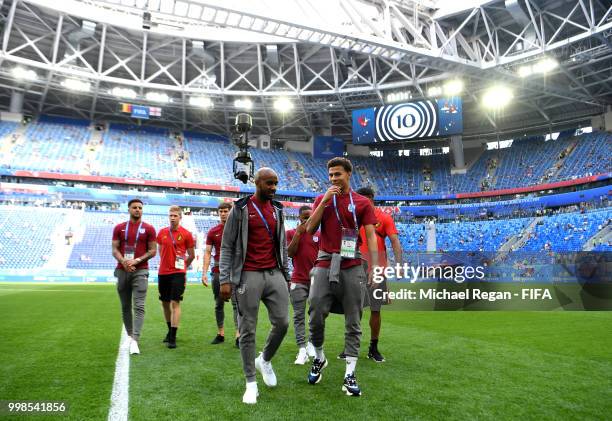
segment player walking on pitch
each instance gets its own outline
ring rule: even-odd
[[[186,271],[195,257],[195,242],[191,233],[179,224],[182,218],[182,209],[178,206],[171,206],[168,213],[170,226],[160,230],[157,237],[160,253],[160,265],[158,275],[159,300],[161,300],[164,317],[168,328],[168,332],[164,340],[170,349],[176,348],[176,338],[181,316],[181,303],[186,285]]]
[[[129,221],[114,226],[112,241],[112,253],[118,264],[113,275],[117,278],[117,290],[121,303],[123,323],[127,333],[130,337],[130,354],[141,354],[138,343],[144,322],[145,304],[148,282],[148,260],[156,255],[155,230],[153,226],[142,221],[143,203],[140,199],[133,199],[128,202]]]
[[[221,248],[221,243],[223,232],[227,218],[232,208],[232,203],[224,202],[218,206],[218,212],[220,223],[214,227],[210,229],[207,235],[202,274],[202,283],[208,287],[208,277],[207,272],[210,264],[212,252],[214,248],[214,261],[212,271],[211,269],[213,293],[215,301],[215,315],[217,326],[217,334],[211,343],[216,344],[223,343],[225,339],[224,320],[224,308],[225,302],[220,295],[219,272],[219,263]],[[235,298],[232,296],[231,300],[233,311],[233,317],[236,335],[235,343],[238,348],[239,334],[237,317],[238,317]]]
[[[293,265],[293,270],[290,287],[290,297],[294,312],[294,328],[298,349],[298,353],[294,364],[303,365],[309,360],[309,356],[314,358],[314,348],[312,344],[306,341],[305,328],[306,303],[309,295],[310,287],[310,273],[315,263],[319,247],[319,232],[312,235],[306,232],[306,223],[311,214],[312,210],[309,206],[302,206],[299,210],[299,224],[296,229],[287,231],[288,255],[292,259]]]
[[[352,164],[347,158],[337,157],[327,163],[329,179],[332,185],[324,194],[317,197],[314,204],[315,209],[307,224],[307,231],[313,235],[321,225],[320,249],[311,280],[310,303],[310,335],[316,354],[307,380],[313,385],[321,381],[322,371],[328,364],[323,349],[325,322],[334,304],[341,306],[345,317],[345,340],[346,368],[342,389],[348,396],[360,396],[361,392],[355,376],[355,370],[360,347],[363,295],[366,282],[366,274],[362,266],[359,249],[361,240],[358,235],[359,227],[364,227],[372,264],[367,282],[372,282],[372,269],[378,265],[377,246],[374,230],[376,220],[372,204],[364,197],[350,190],[350,179],[352,172]]]
[[[278,183],[278,175],[271,168],[261,168],[255,175],[256,191],[254,195],[237,200],[229,216],[223,233],[220,263],[220,291],[222,299],[229,299],[233,291],[235,296],[239,313],[240,349],[246,381],[246,389],[242,399],[244,403],[253,404],[257,403],[258,391],[256,377],[256,369],[260,371],[265,384],[270,387],[276,386],[277,380],[270,361],[274,356],[287,332],[289,297],[287,283],[289,279],[287,264],[287,249],[285,235],[283,206],[280,202],[273,200]],[[260,301],[266,306],[270,322],[272,326],[262,353],[255,359],[256,347],[255,341],[257,321]]]

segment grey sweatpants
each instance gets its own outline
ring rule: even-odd
[[[310,303],[309,313],[310,323],[310,335],[311,341],[315,347],[322,347],[324,342],[325,321],[330,312],[334,299],[340,302],[344,310],[345,322],[345,355],[352,357],[358,357],[360,345],[363,292],[366,282],[366,275],[363,266],[359,265],[346,269],[341,269],[338,285],[332,290],[328,278],[330,269],[326,268],[315,267],[312,273],[309,299]]]
[[[310,290],[310,286],[306,284],[292,282],[290,288],[290,297],[294,312],[293,319],[297,348],[305,347],[307,342],[306,340],[305,327],[306,305]]]
[[[225,302],[220,296],[219,273],[213,273],[213,278],[212,282],[213,286],[213,293],[215,301],[215,316],[218,329],[224,327],[224,308]],[[236,330],[238,330],[238,315],[235,296],[232,294],[231,301],[233,312],[233,319]]]
[[[148,279],[149,273],[147,269],[141,269],[134,272],[127,272],[121,269],[115,269],[114,275],[117,279],[117,289],[121,304],[123,322],[128,335],[129,335],[135,340],[139,339],[144,321],[145,307],[145,303],[148,285]],[[132,299],[133,301],[133,314],[132,311]]]
[[[269,362],[275,354],[287,332],[289,322],[288,317],[289,294],[286,281],[281,271],[276,269],[262,271],[246,271],[242,272],[240,284],[234,291],[238,310],[240,317],[239,327],[240,335],[240,350],[243,362],[243,368],[247,382],[255,381],[256,375],[255,363],[256,353],[256,329],[260,302],[264,303],[268,311],[268,316],[272,326],[263,349],[263,359]]]

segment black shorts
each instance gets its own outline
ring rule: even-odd
[[[159,300],[163,302],[178,301],[182,301],[186,283],[186,273],[173,273],[175,274],[159,275],[158,278]]]

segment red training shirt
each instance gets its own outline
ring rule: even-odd
[[[219,265],[221,245],[222,237],[225,224],[221,223],[210,229],[207,235],[206,242],[206,246],[212,246],[214,251],[214,255],[213,256],[215,264],[212,269],[212,273],[219,273]],[[205,272],[209,268],[204,268]]]
[[[377,219],[377,222],[375,226],[375,231],[377,240],[378,258],[378,264],[381,266],[387,266],[387,258],[385,238],[398,233],[398,231],[391,216],[378,208],[375,208],[375,215]],[[361,240],[360,250],[362,254],[362,258],[368,262],[368,266],[370,266],[370,255],[368,251],[367,242],[365,234],[365,230],[362,226],[359,233]]]
[[[342,230],[337,218],[332,199],[331,198],[325,207],[321,222],[320,249],[328,253],[340,253]],[[350,193],[352,195],[358,224],[359,227],[366,225],[375,225],[377,222],[373,206],[367,198],[358,194],[351,190]],[[351,203],[349,193],[336,195],[337,208],[343,228],[355,229],[352,211],[348,210]],[[361,264],[361,259],[342,259],[341,268],[345,269]],[[326,268],[330,266],[330,260],[318,260],[315,266]],[[316,198],[313,208],[315,209],[319,206],[324,195],[321,195]],[[359,249],[361,244],[361,239],[358,235],[357,242],[357,249]]]
[[[128,245],[132,247],[136,246],[134,258],[138,258],[146,254],[149,242],[155,241],[156,235],[155,228],[150,224],[143,222],[138,237],[138,243],[136,244],[137,231],[140,223],[134,223],[130,222],[128,236]],[[119,250],[124,257],[125,253],[125,232],[128,222],[124,222],[115,226],[113,232],[112,241],[120,241]],[[137,265],[135,269],[148,269],[148,261],[144,261]],[[119,262],[116,267],[118,269],[123,269],[122,265]]]
[[[304,232],[300,237],[296,254],[292,259],[293,267],[293,271],[291,279],[292,282],[297,283],[309,284],[310,282],[309,274],[316,261],[319,248],[319,241],[320,233],[318,230],[314,235]],[[296,232],[296,229],[291,229],[286,232],[287,241],[288,245],[292,240]]]
[[[169,227],[162,228],[159,232],[157,238],[157,243],[161,246],[160,255],[160,264],[158,274],[163,275],[177,273],[186,273],[187,268],[181,269],[175,268],[175,262],[177,253],[187,259],[187,249],[190,248],[195,247],[195,242],[191,233],[180,225],[179,226],[176,231],[172,231],[172,235],[174,238],[174,246],[173,244]]]
[[[247,201],[248,223],[248,239],[246,257],[243,267],[243,271],[256,271],[274,268],[278,267],[275,251],[275,240],[272,239],[262,219],[252,203],[255,202],[266,221],[273,236],[275,236],[276,228],[276,214],[270,201],[262,202],[258,201],[254,195]]]

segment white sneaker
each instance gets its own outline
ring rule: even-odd
[[[258,392],[257,383],[255,382],[250,382],[246,384],[246,389],[242,399],[243,403],[248,404],[256,404],[257,402],[257,397],[259,396]]]
[[[294,364],[299,365],[303,365],[310,360],[307,353],[306,348],[302,347],[303,348],[300,348],[296,357]]]
[[[263,353],[259,353],[261,354],[255,359],[255,364],[256,368],[262,375],[265,384],[270,387],[273,387],[277,385],[277,381],[276,376],[272,367],[271,362],[263,361]]]
[[[308,357],[313,358],[313,360],[316,356],[316,353],[315,348],[311,342],[308,342],[307,345],[306,349]]]
[[[129,353],[132,354],[140,354],[139,345],[138,347],[138,342],[132,339],[130,342],[129,349]]]

